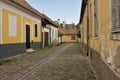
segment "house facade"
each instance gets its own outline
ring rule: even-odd
[[[80,23],[82,40],[81,45],[82,43],[82,47],[86,53],[90,58],[96,70],[99,74],[101,79],[104,80],[119,80],[120,78],[120,53],[119,48],[120,48],[119,25],[119,14],[120,14],[119,10],[119,6],[120,2],[117,0],[83,0],[82,3],[81,14]]]
[[[43,38],[42,37],[43,41],[42,39],[43,43],[43,48],[47,46],[52,44],[57,45],[58,43],[58,27],[59,25],[53,21],[48,17],[44,14],[43,15],[42,24],[43,22],[42,26],[42,30]]]
[[[22,53],[26,52],[27,49],[37,49],[42,47],[41,30],[42,30],[41,25],[41,17],[42,17],[41,13],[36,10],[29,5],[25,0],[0,0],[0,59],[16,55]]]
[[[59,43],[64,43],[68,42],[68,43],[72,42],[76,42],[74,43],[78,42],[77,34],[78,36],[78,34],[76,29],[74,25],[72,24],[66,24],[65,26],[61,25],[58,29],[59,33]]]
[[[52,25],[51,26],[51,43],[57,45],[58,43],[58,27],[56,27]]]

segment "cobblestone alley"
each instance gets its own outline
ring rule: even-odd
[[[42,49],[37,51],[33,53],[27,53],[16,57],[12,59],[14,60],[10,62],[2,65],[0,67],[0,80],[98,80],[96,76],[96,74],[94,70],[93,70],[89,60],[83,53],[79,45],[71,43],[71,44],[66,43],[59,46],[54,46],[56,47]]]

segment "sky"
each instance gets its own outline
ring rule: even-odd
[[[60,19],[60,23],[61,22],[65,21],[67,24],[71,24],[72,23],[77,24],[79,21],[80,16],[81,2],[83,0],[25,0],[36,9],[42,13],[46,14],[46,15],[54,21],[57,21],[55,20]]]

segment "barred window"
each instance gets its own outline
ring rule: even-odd
[[[112,0],[111,4],[112,6],[111,5],[112,9],[111,12],[112,10],[112,26],[111,31],[114,32],[120,32],[120,0]]]
[[[95,24],[94,29],[94,33],[95,31],[94,36],[97,37],[99,36],[99,25],[98,21],[99,23],[98,18],[98,0],[94,0],[94,26]]]

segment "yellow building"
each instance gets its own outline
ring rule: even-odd
[[[42,44],[41,39],[41,17],[42,17],[41,13],[36,10],[29,5],[25,0],[0,0],[0,58],[3,58],[16,55],[20,53],[24,53],[26,50],[27,49],[36,49],[41,48]]]
[[[80,22],[81,36],[81,43],[82,47],[87,54],[88,52],[87,53],[88,48],[88,44],[86,43],[88,43],[87,39],[88,37],[88,33],[87,35],[88,31],[87,32],[88,24],[88,14],[87,16],[88,11],[86,2],[83,0],[81,11],[81,17]]]
[[[120,25],[119,21],[120,19],[119,14],[120,16],[119,7],[120,2],[117,0],[82,0],[82,4],[81,13],[80,23],[82,39],[83,48],[89,56],[92,61],[93,64],[98,73],[100,74],[101,80],[120,80],[120,53],[119,55],[120,51],[120,32],[119,34],[120,30],[119,25]],[[86,16],[88,16],[88,20],[86,20]],[[88,25],[85,24],[87,23]],[[86,49],[87,47],[87,51]]]
[[[67,42],[69,43],[70,42],[76,42],[74,43],[78,42],[78,40],[77,35],[78,37],[77,33],[78,34],[76,29],[74,25],[72,24],[66,24],[65,26],[61,25],[58,29],[59,35],[59,43],[64,42],[62,43]],[[60,35],[61,35],[61,36],[60,37]]]

